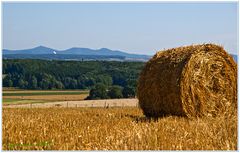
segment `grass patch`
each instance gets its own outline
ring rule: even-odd
[[[5,104],[21,104],[36,103],[41,103],[50,102],[50,101],[36,100],[31,100],[23,99],[25,100],[17,99],[5,98],[4,97],[2,101],[4,105]]]
[[[3,101],[1,102],[6,103],[10,103],[19,101],[19,99],[13,99],[7,98],[3,98]]]

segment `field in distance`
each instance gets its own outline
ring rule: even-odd
[[[3,150],[237,150],[237,114],[233,115],[224,115],[217,118],[199,119],[189,119],[182,117],[171,116],[160,118],[157,120],[150,120],[144,117],[141,110],[135,107],[128,107],[124,108],[38,108],[3,108],[3,118],[2,127],[3,133],[2,142]]]
[[[83,100],[89,95],[89,91],[87,90],[20,90],[8,89],[4,89],[3,92],[3,104],[13,104],[32,103],[40,103],[58,101],[68,101],[66,100],[75,101]]]

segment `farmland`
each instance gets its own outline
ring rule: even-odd
[[[237,150],[237,115],[223,115],[217,118],[206,118],[188,119],[183,117],[169,116],[163,117],[156,120],[151,120],[144,117],[141,110],[135,107],[127,107],[123,108],[37,108],[3,108],[3,123],[2,127],[3,131],[3,150]]]
[[[144,2],[102,2],[63,2],[54,3],[40,2],[36,3],[20,2],[3,3],[2,54],[2,129],[2,151],[8,151],[172,151],[239,151],[238,114],[238,41],[238,28],[239,4],[231,2],[163,2]]]
[[[89,91],[73,90],[49,90],[45,91],[37,90],[3,90],[3,121],[2,125],[3,133],[3,150],[237,150],[237,114],[223,114],[222,116],[215,118],[188,119],[183,117],[171,116],[162,117],[157,120],[146,118],[138,107],[138,99],[119,99],[97,100],[81,100],[83,95],[87,96]],[[71,99],[75,96],[79,98],[76,101]]]
[[[58,101],[64,101],[68,100],[77,101],[85,99],[88,95],[89,91],[85,90],[3,90],[3,104],[11,104],[30,103],[51,102]]]

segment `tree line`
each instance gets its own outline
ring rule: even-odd
[[[140,72],[144,65],[144,62],[128,62],[106,61],[57,61],[37,60],[23,59],[25,60],[16,59],[12,60],[8,59],[3,59],[3,87],[16,87],[22,89],[36,89],[40,90],[53,89],[85,89],[90,90],[90,94],[88,98],[89,99],[115,98],[130,97],[134,97],[136,93],[137,80]]]

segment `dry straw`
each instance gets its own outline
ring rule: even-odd
[[[175,115],[192,117],[211,116],[215,116],[219,114],[225,113],[229,110],[235,110],[237,107],[237,66],[233,59],[222,47],[212,44],[205,44],[201,45],[195,45],[170,49],[156,53],[146,64],[142,72],[138,81],[138,92],[137,94],[140,106],[147,117],[157,117],[170,114]]]

